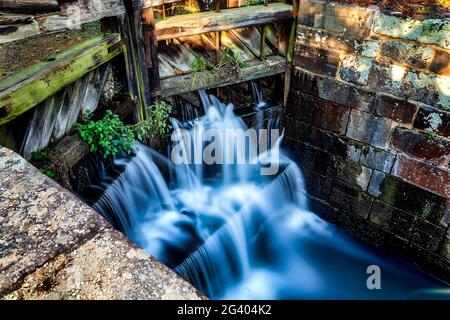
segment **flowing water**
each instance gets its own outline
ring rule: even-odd
[[[421,272],[406,263],[390,257],[357,241],[309,211],[302,174],[297,165],[279,151],[280,141],[251,164],[206,164],[201,155],[209,145],[197,139],[210,128],[223,133],[229,129],[247,129],[242,120],[233,114],[233,106],[222,104],[214,97],[202,92],[201,97],[205,111],[204,117],[184,122],[173,121],[174,129],[184,129],[184,134],[174,135],[178,143],[169,149],[170,154],[178,150],[185,163],[175,164],[169,159],[142,145],[136,146],[131,157],[117,158],[116,163],[124,172],[111,184],[106,174],[102,188],[106,190],[93,206],[134,241],[190,282],[210,298],[221,299],[330,299],[407,298],[448,297],[448,285]],[[367,289],[367,267],[375,264],[381,268],[381,290]],[[237,142],[218,141],[216,153],[238,152],[244,146]],[[261,175],[261,168],[275,164],[280,168],[275,176]]]

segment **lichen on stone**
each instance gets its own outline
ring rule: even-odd
[[[429,128],[425,129],[427,130],[425,131],[434,132],[442,125],[442,121],[441,116],[437,113],[431,113],[425,117],[429,125]]]

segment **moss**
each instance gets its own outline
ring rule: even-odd
[[[387,177],[384,181],[383,184],[382,189],[383,197],[387,203],[392,203],[396,200],[395,199],[397,192],[397,190],[395,180]]]
[[[421,218],[426,219],[431,215],[434,206],[431,202],[427,201],[426,201],[424,206],[420,215]]]
[[[7,78],[0,82],[0,91],[4,91],[0,97],[0,109],[7,112],[0,120],[1,125],[17,117],[52,95],[64,87],[72,83],[105,62],[110,60],[121,52],[122,48],[118,47],[113,50],[110,48],[120,40],[120,35],[112,35],[105,37],[100,37],[84,42],[69,49],[55,58],[54,61],[36,64],[21,72]],[[19,87],[13,86],[18,83],[22,84]]]

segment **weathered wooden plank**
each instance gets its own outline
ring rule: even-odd
[[[148,67],[146,63],[146,51],[144,47],[144,25],[142,19],[142,13],[139,7],[139,0],[124,1],[127,13],[123,30],[127,41],[127,48],[125,56],[128,67],[128,71],[132,71],[135,81],[132,83],[136,90],[134,92],[139,100],[138,106],[139,108],[138,112],[134,115],[136,121],[144,120],[146,117],[146,106],[150,105],[152,101],[150,83],[150,76],[148,71]]]
[[[125,8],[122,0],[104,0],[100,1],[92,0],[74,0],[72,1],[61,1],[60,6],[60,11],[54,13],[28,16],[20,16],[13,14],[0,13],[0,44],[26,38],[35,35],[65,30],[78,28],[83,24],[99,20],[106,17],[110,17],[120,15],[125,13]]]
[[[62,137],[70,132],[77,121],[79,117],[87,114],[87,110],[92,111],[96,110],[100,98],[108,75],[111,70],[109,65],[104,64],[79,80],[41,103],[32,110],[33,115],[28,125],[28,129],[26,133],[20,149],[20,154],[27,159],[31,158],[33,152],[42,150],[52,143],[59,141]]]
[[[153,9],[147,8],[142,11],[143,33],[145,49],[146,49],[146,64],[148,69],[149,79],[149,86],[151,91],[151,95],[154,96],[159,87],[160,83],[157,50],[157,42],[154,33],[155,26],[155,22],[153,14]]]
[[[177,15],[156,23],[156,29],[155,33],[158,40],[163,40],[198,34],[214,32],[276,22],[282,20],[292,18],[292,6],[284,3],[271,3],[266,6],[262,5],[254,6],[249,6],[237,8],[221,10],[220,12],[210,11],[184,15]]]
[[[140,0],[140,3],[141,9],[152,8],[150,7],[161,6],[159,5],[174,3],[182,1],[183,0]]]
[[[107,36],[96,38],[82,43],[70,49],[55,57],[54,60],[37,64],[18,73],[0,81],[0,125],[4,124],[37,105],[63,88],[79,79],[84,75],[116,56],[122,51],[121,37],[117,34],[112,34]]]
[[[7,9],[16,12],[42,12],[55,11],[59,10],[59,5],[57,0],[0,0],[0,9]]]
[[[165,79],[161,81],[161,97],[167,97],[177,95],[203,89],[207,89],[221,87],[265,77],[271,76],[285,72],[288,66],[287,62],[284,58],[277,56],[271,56],[266,58],[266,60],[253,60],[247,63],[247,67],[240,70],[239,74],[230,74],[222,76],[212,76],[207,72],[202,72],[169,78]]]

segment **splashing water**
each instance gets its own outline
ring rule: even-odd
[[[125,170],[106,190],[94,207],[143,248],[180,274],[210,298],[286,299],[313,298],[327,299],[340,298],[411,298],[428,297],[429,292],[419,291],[432,288],[448,288],[445,284],[420,272],[405,263],[385,255],[360,243],[309,211],[303,176],[297,165],[282,154],[276,161],[281,169],[275,177],[260,176],[261,163],[240,165],[224,164],[207,165],[198,157],[204,151],[205,143],[190,145],[186,136],[178,136],[183,153],[198,161],[191,164],[174,165],[170,160],[142,145],[137,145],[131,160],[126,163]],[[173,120],[174,129],[185,128],[193,141],[203,132],[212,128],[222,131],[228,129],[246,129],[242,120],[234,115],[232,106],[222,104],[214,97],[200,92],[206,116],[183,123]],[[369,290],[366,283],[368,276],[366,270],[369,265],[379,265],[382,271],[382,290]],[[237,143],[230,146],[235,151],[243,146]],[[224,153],[231,150],[222,145]]]

